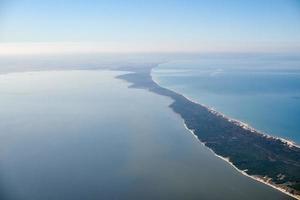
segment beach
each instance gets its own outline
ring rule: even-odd
[[[221,158],[243,174],[267,185],[294,198],[300,199],[298,193],[286,184],[278,184],[274,181],[270,181],[275,177],[268,177],[271,169],[265,169],[264,174],[258,172],[260,168],[264,168],[264,165],[257,166],[256,164],[251,166],[247,164],[242,166],[236,166],[240,161],[233,156],[231,152],[237,153],[236,149],[241,145],[248,143],[249,141],[253,141],[255,145],[262,146],[259,148],[266,148],[266,151],[270,152],[275,148],[281,149],[282,153],[289,150],[293,156],[299,156],[300,148],[291,141],[277,137],[271,136],[256,130],[245,123],[228,117],[221,113],[204,105],[198,103],[189,99],[183,95],[179,94],[175,91],[161,87],[151,76],[151,71],[147,71],[145,72],[137,72],[119,77],[133,83],[131,87],[138,88],[143,88],[159,94],[171,97],[174,101],[170,106],[175,113],[179,114],[184,121],[184,126],[197,137],[199,141],[210,149],[217,156]],[[203,122],[208,119],[214,120],[215,131],[227,131],[228,136],[224,135],[216,136],[221,138],[216,140],[210,136],[206,134],[211,129],[203,128],[198,128],[199,123],[206,124],[212,122]],[[263,154],[260,150],[249,151],[244,149],[244,154],[250,156],[247,162],[257,162],[254,160],[252,161],[250,155]],[[297,170],[297,166],[291,163],[291,165],[287,165],[287,172]],[[226,141],[231,139],[233,137],[236,145],[232,145]],[[200,113],[204,113],[201,121],[195,122],[200,118],[196,116]],[[275,159],[290,159],[280,155],[280,156]],[[264,163],[272,163],[272,160],[265,160]],[[223,126],[228,127],[229,131],[221,127]],[[227,148],[226,145],[222,148],[223,144],[230,144]],[[140,76],[144,81],[140,81]],[[294,169],[289,170],[289,166]],[[199,130],[202,130],[199,136]],[[202,136],[204,132],[206,135]],[[233,134],[236,136],[231,136]]]

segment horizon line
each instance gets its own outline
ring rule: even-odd
[[[209,53],[300,53],[300,44],[272,43],[249,43],[245,44],[236,42],[229,43],[211,42],[199,42],[196,48],[189,48],[187,43],[166,43],[157,45],[155,44],[136,44],[132,43],[96,42],[22,42],[18,43],[0,42],[0,56],[19,55],[45,55],[54,54],[52,55],[63,54],[154,54],[152,53],[167,54],[182,53],[186,54]]]

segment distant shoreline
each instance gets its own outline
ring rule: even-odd
[[[294,142],[281,138],[268,135],[258,131],[246,124],[237,120],[228,117],[206,106],[194,101],[175,91],[161,87],[151,76],[152,66],[149,70],[141,71],[129,70],[134,72],[116,77],[132,83],[130,87],[147,89],[160,95],[167,96],[175,101],[169,106],[173,111],[181,116],[184,122],[185,128],[193,134],[200,142],[211,150],[215,155],[228,163],[238,171],[244,175],[267,185],[296,199],[300,199],[300,191],[292,188],[292,179],[294,184],[299,184],[298,174],[294,177],[291,175],[285,175],[284,172],[280,178],[276,179],[277,174],[269,177],[268,175],[272,175],[271,170],[263,164],[260,166],[255,165],[256,160],[252,158],[255,153],[262,154],[263,162],[267,165],[276,163],[275,165],[286,168],[286,171],[300,170],[300,148]],[[207,116],[212,121],[206,120],[209,123],[216,119],[215,125],[217,129],[213,127],[213,131],[220,131],[220,129],[228,126],[229,131],[223,135],[215,135],[212,138],[209,134],[205,135],[205,131],[209,133],[210,128],[202,127],[198,127],[197,122],[202,123],[207,123],[198,119],[202,117],[204,120]],[[254,148],[255,152],[251,152],[251,148],[248,152],[244,152],[241,155],[249,154],[249,160],[248,158],[244,160],[239,158],[241,156],[230,156],[240,152],[236,151],[239,149],[238,145],[247,144],[247,139],[253,140],[254,144],[264,151],[260,151]],[[292,162],[288,162],[290,158],[286,158],[285,150],[290,152],[286,155],[294,154],[290,157],[296,158]],[[236,138],[235,145],[226,146],[232,138]],[[266,173],[257,173],[260,171],[259,167],[265,168]],[[287,180],[284,180],[279,184],[274,181],[280,182],[282,176]],[[271,152],[274,149],[279,152],[279,156],[275,156],[278,152]],[[276,173],[281,174],[278,169],[275,168]],[[249,164],[250,173],[248,172],[247,163]],[[225,148],[221,148],[219,147],[225,144]],[[289,163],[283,166],[282,163]],[[240,164],[239,167],[236,163]],[[266,157],[271,157],[267,159]]]

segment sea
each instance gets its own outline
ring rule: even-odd
[[[200,143],[183,125],[183,120],[168,107],[172,100],[145,90],[128,88],[130,84],[115,77],[127,72],[92,70],[71,70],[67,71],[47,71],[8,73],[0,75],[0,200],[63,200],[136,199],[152,200],[157,199],[196,199],[213,200],[217,199],[240,200],[264,199],[262,200],[291,199],[288,196],[266,185],[244,176],[223,160],[217,157],[207,148]],[[206,78],[201,72],[192,68],[190,72],[185,69],[177,69],[170,73],[160,76],[161,83],[190,95],[196,90],[186,88],[197,79],[201,84],[201,77]],[[228,88],[223,95],[236,94],[237,92]],[[299,101],[296,96],[288,101],[296,103]],[[210,78],[206,77],[207,82],[206,88],[215,88],[208,85]],[[285,77],[288,79],[297,75],[292,73]],[[297,88],[284,92],[285,96]],[[243,108],[243,99],[237,106]],[[274,117],[276,109],[268,115]],[[203,93],[198,93],[192,98],[199,96]],[[204,86],[200,91],[207,91]],[[296,113],[289,113],[291,118]],[[188,80],[185,85],[182,80]],[[220,95],[215,92],[210,95]],[[177,74],[181,70],[181,77]],[[216,74],[212,77],[221,76]]]
[[[164,63],[153,69],[152,74],[154,80],[164,87],[178,92],[197,102],[201,103],[222,113],[231,118],[241,121],[262,132],[276,137],[280,137],[292,141],[299,146],[300,142],[300,56],[290,55],[236,55],[216,56],[201,56],[191,59],[172,60]]]

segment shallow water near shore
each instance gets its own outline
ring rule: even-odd
[[[296,144],[300,144],[300,66],[300,62],[296,61],[291,64],[284,60],[266,60],[244,58],[235,60],[236,59],[222,58],[218,59],[201,59],[190,61],[179,61],[162,64],[153,70],[152,74],[154,79],[162,86],[176,91],[200,103],[208,106],[232,118],[242,121],[259,130],[271,135],[294,141]]]
[[[291,199],[289,197],[276,190],[242,175],[221,159],[217,158],[192,135],[183,125],[183,120],[168,107],[172,100],[141,89],[130,89],[127,82],[113,78],[125,72],[97,71],[54,71],[50,72],[38,72],[16,73],[0,75],[0,130],[0,196],[2,200],[79,199],[258,199]]]

